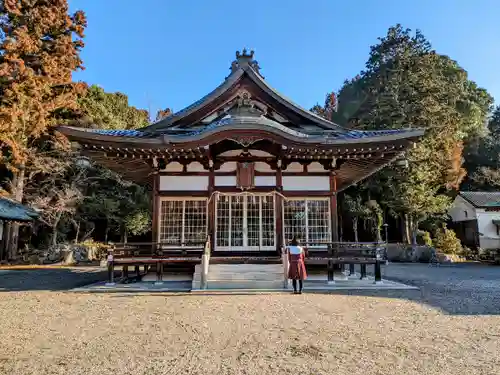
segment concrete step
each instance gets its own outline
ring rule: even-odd
[[[213,289],[276,289],[283,288],[283,269],[281,264],[210,264],[208,271],[207,280],[208,288]],[[200,289],[201,283],[201,265],[196,265],[192,285],[193,289]]]
[[[231,281],[208,281],[207,289],[283,289],[284,285],[283,281]]]

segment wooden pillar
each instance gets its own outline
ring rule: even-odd
[[[107,285],[115,285],[114,280],[114,259],[113,252],[111,249],[108,253],[107,261],[108,273],[108,280]]]
[[[128,273],[128,265],[124,265],[122,268],[122,276],[124,279],[128,279],[129,274]]]
[[[361,264],[361,275],[360,279],[362,280],[367,278],[366,273],[367,275],[367,268],[366,264]]]
[[[381,262],[378,260],[377,259],[374,267],[375,279],[375,283],[378,283],[382,281],[381,272]]]
[[[331,225],[332,241],[334,244],[334,250],[337,249],[339,240],[338,233],[338,221],[337,188],[337,184],[336,173],[332,170],[330,170],[330,203],[331,221]],[[337,271],[341,271],[343,267],[339,264],[333,264],[332,268],[334,268],[332,272]]]
[[[338,242],[338,218],[337,197],[337,185],[336,176],[334,171],[330,171],[330,202],[331,220],[332,242]]]
[[[155,283],[156,284],[161,284],[164,282],[162,281],[163,275],[163,265],[161,262],[157,262],[156,267],[156,273],[157,279]]]
[[[207,208],[208,210],[208,221],[207,225],[208,229],[208,233],[210,236],[210,249],[213,253],[215,246],[215,234],[216,228],[215,217],[217,206],[217,197],[213,194],[215,190],[215,177],[214,168],[213,166],[209,168],[208,194],[208,198],[210,201]]]
[[[159,220],[160,211],[159,188],[159,181],[160,179],[157,170],[153,176],[153,200],[152,204],[153,208],[152,213],[152,244],[153,242],[152,250],[152,254],[156,254],[158,248],[157,244],[158,240],[159,226],[160,225]]]
[[[276,193],[275,197],[275,201],[276,229],[275,227],[276,233],[276,239],[277,251],[281,252],[284,245],[283,240],[284,236],[283,225],[283,197]],[[282,170],[279,166],[276,171],[276,190],[280,193],[282,193],[283,189],[282,174]]]
[[[351,263],[350,265],[349,263],[349,276],[351,276],[355,275],[355,264]]]
[[[141,277],[140,276],[140,267],[141,266],[137,265],[135,267],[135,273],[137,278]]]
[[[331,244],[329,245],[328,246],[328,254],[330,259],[328,260],[327,265],[327,280],[329,284],[333,284],[334,282],[334,269],[335,265],[331,257],[333,257],[334,253],[334,248],[335,244]]]

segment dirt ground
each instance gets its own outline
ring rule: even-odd
[[[500,369],[500,315],[451,315],[424,304],[400,297],[326,294],[195,295],[185,294],[132,295],[122,294],[81,294],[57,291],[6,291],[0,294],[0,374],[100,374],[140,375],[145,374],[316,374],[356,375],[385,374],[498,374]]]

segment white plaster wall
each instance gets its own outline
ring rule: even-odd
[[[161,170],[163,171],[174,172],[182,172],[183,170],[183,165],[178,162],[172,162],[167,164],[165,169]]]
[[[187,171],[190,172],[206,172],[206,171],[201,163],[197,162],[191,162],[187,167]]]
[[[284,191],[330,191],[330,183],[329,176],[282,176],[283,186]]]
[[[203,191],[208,189],[208,176],[160,176],[159,187],[160,191]]]
[[[296,162],[292,162],[287,168],[285,171],[288,172],[303,172],[304,168],[300,163]]]
[[[255,186],[262,186],[271,187],[276,186],[276,176],[255,176]]]
[[[219,170],[215,171],[218,172],[229,172],[236,171],[237,167],[237,163],[235,162],[227,162],[223,164],[222,164]]]
[[[454,222],[472,220],[476,219],[476,209],[467,201],[461,197],[457,196],[454,201],[452,207],[449,209],[448,214]]]
[[[272,168],[266,163],[264,162],[255,162],[255,170],[261,172],[273,172]]]
[[[313,163],[309,164],[307,168],[308,172],[327,172],[323,166],[318,162],[311,162]]]
[[[493,220],[500,220],[500,212],[494,212],[490,211],[486,212],[484,211],[482,212],[478,212],[477,216],[479,237],[480,247],[486,249],[500,249],[500,237],[497,233],[497,227],[493,224]]]
[[[215,176],[215,186],[226,186],[235,187],[236,185],[236,176]]]

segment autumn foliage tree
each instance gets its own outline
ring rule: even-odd
[[[38,154],[40,139],[50,135],[50,130],[57,122],[58,117],[65,111],[77,108],[77,96],[84,85],[72,82],[72,72],[83,68],[79,53],[83,46],[84,29],[86,25],[86,20],[83,12],[79,11],[73,14],[68,14],[68,0],[4,0],[0,6],[0,152],[1,163],[11,172],[10,194],[18,201],[22,201],[27,170],[42,168],[44,164],[43,160],[48,154]],[[18,228],[14,225],[8,229],[11,249],[16,249]]]

